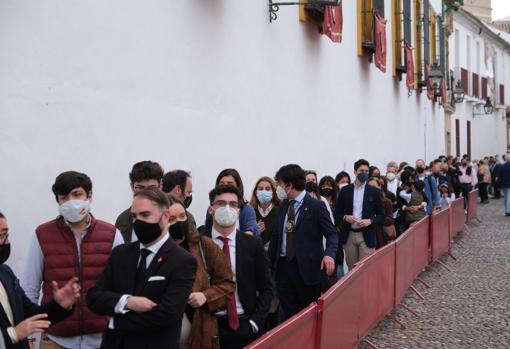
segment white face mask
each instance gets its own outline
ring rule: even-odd
[[[339,190],[340,190],[347,185],[349,185],[347,183],[343,183],[339,185],[338,186]]]
[[[216,223],[223,227],[228,227],[232,226],[236,224],[238,218],[238,214],[237,210],[227,205],[227,206],[215,209],[214,214],[214,219]]]
[[[288,196],[284,188],[280,186],[277,186],[276,191],[276,193],[278,197],[280,200],[284,200],[288,198]]]
[[[64,218],[68,222],[72,223],[76,223],[82,221],[88,214],[90,210],[90,200],[68,200],[59,206],[59,212]]]
[[[386,177],[389,181],[393,181],[396,177],[396,174],[394,173],[388,173],[387,172]]]

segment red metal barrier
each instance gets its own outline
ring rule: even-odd
[[[408,289],[411,288],[412,291],[416,293],[418,297],[423,298],[416,288],[413,287],[412,283],[429,263],[430,256],[429,253],[429,218],[428,216],[414,224],[403,234],[395,241],[396,245],[395,272],[395,293],[394,306],[397,307]]]
[[[319,322],[320,343],[319,348],[323,349],[328,348],[334,349],[339,348],[356,348],[361,339],[358,332],[361,309],[362,296],[364,284],[363,275],[365,272],[365,267],[364,263],[358,263],[351,271],[325,293],[318,301],[320,317]],[[298,347],[304,348],[302,345]]]
[[[435,262],[443,255],[449,252],[450,246],[450,208],[449,208],[434,212],[431,216],[430,239],[431,237],[431,264]]]
[[[477,216],[477,212],[478,198],[479,194],[478,189],[469,192],[468,196],[467,213],[467,217],[466,222],[469,223],[474,219],[478,219]]]
[[[427,216],[413,225],[412,227],[414,230],[413,238],[414,242],[413,257],[413,271],[415,276],[419,275],[425,268],[429,264],[430,258],[430,237],[429,232],[430,222],[430,218]]]
[[[398,305],[415,278],[414,265],[414,236],[416,232],[415,225],[407,229],[406,232],[399,236],[395,242],[396,246],[395,273],[395,293],[394,308]]]
[[[287,349],[306,348],[312,349],[316,348],[316,344],[321,335],[318,331],[318,305],[315,302],[291,318],[274,329],[268,332],[257,340],[244,348],[252,349],[271,348]]]
[[[361,307],[359,330],[359,338],[365,337],[376,324],[392,311],[394,305],[395,289],[395,242],[392,242],[368,256],[361,261],[364,265],[365,269],[361,276],[363,280]]]
[[[460,198],[453,201],[450,206],[451,223],[450,234],[450,240],[453,240],[458,234],[464,230],[464,226],[466,218],[464,211],[464,198]]]

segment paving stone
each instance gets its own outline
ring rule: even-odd
[[[391,348],[428,349],[432,348],[463,349],[485,349],[510,348],[510,217],[504,217],[503,199],[493,200],[487,205],[478,205],[478,216],[483,222],[469,225],[473,239],[462,233],[463,248],[453,243],[452,250],[457,262],[448,257],[442,257],[441,261],[449,266],[450,272],[439,266],[433,266],[442,276],[438,276],[428,269],[419,276],[430,285],[429,290],[419,283],[414,284],[425,297],[425,301],[418,299],[415,294],[408,291],[401,302],[417,312],[420,317],[415,317],[404,309],[398,308],[393,312],[408,328],[402,331],[392,320],[384,319],[366,338],[382,349]],[[363,343],[360,348],[370,348]]]

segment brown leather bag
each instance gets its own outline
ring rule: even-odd
[[[388,240],[392,240],[396,239],[397,234],[396,233],[396,229],[394,225],[392,223],[391,225],[385,226],[383,224],[383,234],[385,239]]]

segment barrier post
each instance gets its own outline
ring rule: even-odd
[[[468,224],[474,219],[478,221],[480,223],[481,221],[477,216],[478,197],[479,193],[478,188],[468,193],[467,208],[467,218],[466,220]]]

